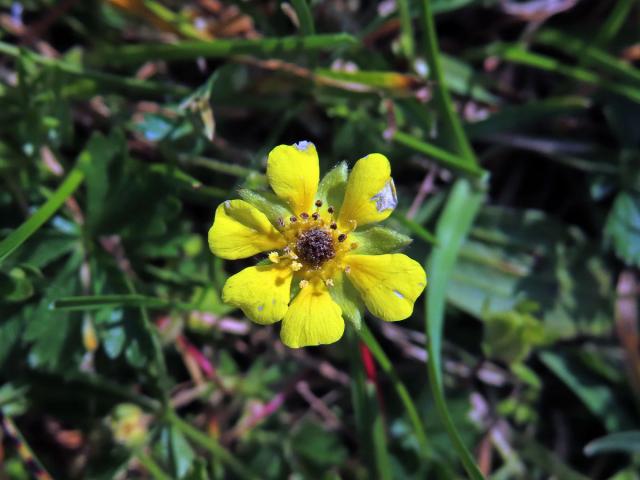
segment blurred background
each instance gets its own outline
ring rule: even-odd
[[[108,479],[345,478],[640,479],[640,345],[638,321],[640,243],[640,5],[635,0],[298,0],[230,1],[208,0],[0,0],[0,479]],[[410,319],[393,324],[366,317],[368,328],[327,347],[289,350],[278,341],[279,326],[258,327],[219,300],[225,278],[256,261],[223,262],[210,254],[205,237],[217,205],[243,188],[265,189],[265,155],[277,144],[314,141],[323,173],[343,159],[352,164],[367,153],[381,152],[390,158],[400,204],[387,224],[415,239],[406,253],[425,264],[430,283]]]

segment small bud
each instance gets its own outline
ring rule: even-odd
[[[358,243],[354,242],[352,242],[350,248],[351,246],[351,250],[353,250],[357,249],[358,245]]]
[[[110,420],[110,426],[114,438],[118,443],[132,447],[142,446],[147,438],[147,427],[149,419],[137,405],[128,403],[117,405],[112,414]]]
[[[321,207],[322,205],[322,201],[320,200],[316,200],[315,205],[317,207]]]
[[[344,242],[346,240],[347,236],[347,235],[343,233],[338,236],[338,241],[340,242]]]

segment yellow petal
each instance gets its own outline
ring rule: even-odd
[[[425,272],[420,264],[403,254],[387,254],[383,255],[351,255],[345,260],[348,267],[348,274],[352,283],[362,296],[366,306],[371,313],[377,317],[387,321],[395,321],[405,319],[411,315],[415,301],[425,288],[427,280]]]
[[[264,251],[278,249],[285,246],[286,240],[271,224],[264,214],[243,200],[229,200],[218,206],[215,215],[214,222],[208,233],[208,240],[211,251],[217,256],[230,260],[248,257]]]
[[[222,298],[225,303],[240,308],[249,319],[256,323],[263,324],[270,324],[281,320],[286,314],[290,298],[290,291],[292,276],[291,269],[274,264],[272,265],[261,265],[247,268],[229,278],[223,287]]]
[[[310,212],[314,202],[319,180],[319,162],[315,146],[311,142],[301,141],[292,146],[286,145],[280,145],[273,149],[268,156],[267,173],[268,180],[275,193],[282,199],[287,202],[294,214],[298,215],[303,212]]]
[[[340,307],[333,301],[325,285],[315,281],[302,288],[291,304],[283,320],[280,336],[283,343],[289,347],[296,348],[334,343],[342,337],[345,326]]]
[[[342,228],[349,228],[354,221],[359,226],[384,220],[390,215],[397,204],[396,190],[392,179],[390,175],[391,171],[388,159],[382,154],[375,153],[358,160],[350,173],[343,203],[339,213],[338,222]]]

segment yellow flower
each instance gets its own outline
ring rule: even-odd
[[[281,145],[269,152],[266,176],[275,194],[240,191],[241,200],[229,200],[218,206],[213,224],[208,234],[209,247],[214,254],[225,259],[239,259],[265,252],[268,260],[231,276],[223,288],[223,301],[241,309],[249,319],[259,324],[271,324],[282,320],[281,337],[284,344],[292,348],[333,343],[342,337],[345,326],[343,317],[359,326],[363,304],[373,315],[386,321],[404,320],[412,314],[414,302],[426,286],[426,275],[421,265],[403,254],[388,253],[409,244],[410,238],[374,224],[386,220],[398,203],[387,157],[380,154],[371,154],[357,161],[350,174],[344,162],[329,172],[319,184],[319,164],[315,145],[304,140],[291,146]]]

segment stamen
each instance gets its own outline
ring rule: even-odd
[[[321,207],[323,203],[322,202],[321,200],[316,200],[315,205],[315,206],[319,208],[320,207]]]
[[[312,214],[312,218],[317,221],[319,218],[319,214],[318,212],[315,212]]]
[[[304,212],[302,212],[301,214],[300,212],[300,216],[303,220],[307,220],[309,217],[308,213]]]
[[[309,284],[309,282],[308,281],[303,279],[299,283],[299,287],[302,289],[308,286]]]
[[[347,265],[344,270],[345,272],[345,273],[349,274],[351,270],[351,269],[350,265]]]
[[[290,222],[293,223],[297,221],[297,217],[294,215],[290,217]]]
[[[300,262],[294,261],[291,264],[291,266],[292,270],[296,272],[302,269],[303,265]]]
[[[347,235],[343,233],[338,236],[338,241],[340,242],[344,242],[346,240],[347,236]]]
[[[337,229],[337,225],[334,221],[334,223],[331,223],[330,226],[331,229],[335,230]]]
[[[329,279],[325,280],[325,283],[327,287],[332,287],[334,286],[334,282],[333,279]]]
[[[329,206],[328,209],[328,213],[332,214],[336,211],[335,210],[333,206]]]
[[[279,217],[277,221],[279,226],[281,227],[281,228],[285,226],[285,223],[283,218]]]
[[[272,263],[279,263],[280,260],[278,252],[274,251],[269,253],[268,258]]]

